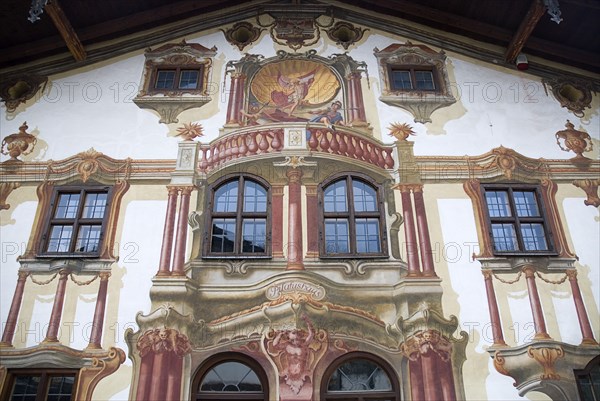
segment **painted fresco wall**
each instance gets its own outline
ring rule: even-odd
[[[414,131],[414,156],[439,156],[438,170],[422,180],[435,269],[441,283],[444,318],[458,317],[457,336],[461,330],[469,334],[463,371],[465,399],[520,399],[511,378],[498,374],[486,349],[494,343],[480,262],[472,259],[480,244],[472,200],[457,177],[450,177],[443,156],[481,156],[503,145],[530,159],[569,159],[575,155],[560,150],[554,135],[565,127],[566,119],[591,136],[595,150],[584,155],[597,161],[600,144],[600,96],[594,95],[591,109],[580,119],[561,106],[546,89],[539,78],[527,73],[486,64],[447,51],[446,67],[455,103],[431,113],[432,123],[415,123],[410,112],[379,101],[383,85],[374,51],[407,41],[370,27],[359,42],[348,49],[347,56],[366,65],[361,81],[366,119],[373,131],[365,131],[390,147],[397,139],[388,135],[391,124],[408,123]],[[185,123],[197,122],[203,126],[202,143],[209,143],[223,133],[232,87],[225,63],[241,59],[246,53],[274,57],[280,49],[292,53],[289,47],[276,44],[267,33],[241,51],[227,41],[221,31],[215,30],[180,39],[217,49],[212,62],[209,85],[210,101],[202,107],[183,111],[178,117],[180,123],[159,124],[159,115],[132,102],[143,83],[144,51],[51,77],[47,88],[11,114],[0,107],[1,137],[17,132],[25,120],[37,142],[33,153],[21,157],[26,162],[60,161],[91,149],[115,159],[162,160],[174,165],[181,139],[177,130]],[[111,265],[102,348],[116,347],[132,352],[124,337],[127,328],[137,332],[136,313],[148,315],[159,307],[149,296],[158,267],[170,176],[134,181],[121,200],[114,246],[118,261]],[[595,338],[600,336],[599,214],[596,207],[584,205],[585,192],[567,182],[559,183],[556,201],[569,247],[579,258],[575,264],[583,297]],[[38,206],[35,184],[25,184],[11,192],[6,201],[11,207],[0,211],[2,244],[0,322],[6,323],[20,266],[17,259],[26,249]],[[79,350],[87,347],[99,282],[81,285],[68,280],[59,342]],[[43,340],[57,285],[57,279],[42,286],[28,280],[13,343],[15,348],[33,347]],[[568,281],[560,284],[537,282],[549,334],[555,340],[577,345],[582,339]],[[507,345],[518,346],[530,342],[535,335],[524,278],[513,285],[494,282]],[[97,384],[92,400],[120,400],[135,396],[131,384],[137,368],[128,357],[117,372]],[[262,280],[268,281],[268,271],[231,280],[208,269],[202,279],[216,285],[255,285]],[[345,51],[324,35],[317,43],[298,52],[313,50],[324,59]],[[282,74],[326,76],[328,69],[314,70],[305,62],[290,62]],[[366,278],[364,284],[377,285],[399,278],[396,273],[385,272]],[[288,203],[290,196],[287,186],[283,194],[283,242],[288,242]],[[381,303],[379,318],[387,324],[395,323],[395,312]],[[186,258],[198,254],[193,230],[188,231]],[[342,275],[323,273],[324,279],[332,289],[335,281],[356,285]],[[302,208],[302,226],[308,227],[312,211],[304,204]],[[276,355],[274,338],[266,338],[261,346]],[[203,354],[186,359],[186,367],[199,363],[207,357]],[[273,387],[272,394],[297,400],[298,392],[283,394]],[[323,171],[338,163],[332,159],[318,162]],[[34,279],[43,284],[52,275],[33,274]],[[193,196],[190,209],[199,211],[202,203]],[[408,243],[402,226],[398,235],[399,245]],[[530,392],[525,399],[548,399],[545,395]],[[395,193],[397,211],[403,210],[399,190]],[[551,281],[561,280],[563,273],[544,276]],[[321,93],[329,103],[337,98],[333,94]],[[256,307],[251,299],[239,309]],[[402,261],[407,261],[406,249],[401,245]],[[310,239],[303,233],[305,253]],[[323,86],[336,80],[325,76]],[[503,280],[516,279],[516,274],[503,276]],[[262,70],[272,78],[277,71]],[[91,276],[74,277],[78,280],[87,281]],[[435,53],[443,49],[429,46]],[[399,380],[409,380],[404,372]],[[10,157],[2,155],[3,163]]]

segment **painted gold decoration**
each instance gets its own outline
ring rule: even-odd
[[[157,354],[165,352],[175,352],[178,356],[182,356],[192,351],[190,342],[187,336],[174,329],[168,328],[156,328],[147,331],[139,337],[136,347],[142,357],[151,352]]]
[[[574,125],[568,120],[565,126],[568,129],[559,131],[555,135],[558,145],[564,152],[572,151],[576,154],[575,158],[580,159],[585,158],[582,153],[593,150],[593,144],[590,136],[585,132],[574,129]],[[560,143],[562,138],[564,145]]]
[[[247,46],[255,42],[259,38],[260,34],[264,29],[259,28],[248,22],[244,21],[235,24],[230,28],[226,30],[220,29],[224,34],[227,41],[231,44],[237,46],[240,51],[241,51]]]
[[[576,117],[582,118],[586,108],[591,108],[592,94],[593,86],[588,82],[573,78],[563,77],[557,77],[549,79],[543,79],[545,89],[547,84],[551,86],[552,93],[561,106],[566,108],[575,114]]]
[[[178,136],[180,136],[186,141],[191,141],[195,138],[203,136],[203,128],[201,124],[191,122],[193,123],[183,123],[183,127],[177,128]]]
[[[95,388],[99,381],[117,371],[119,367],[125,360],[125,354],[123,350],[112,346],[109,350],[108,355],[104,357],[94,357],[92,360],[92,365],[83,367],[80,371],[78,377],[74,400],[79,400],[88,401],[92,399],[92,395]]]
[[[584,179],[582,180],[574,180],[573,185],[584,190],[587,196],[587,199],[583,201],[586,206],[590,206],[600,207],[600,198],[598,195],[598,188],[600,184],[600,179]]]
[[[37,142],[37,140],[35,136],[27,132],[28,127],[25,121],[19,128],[19,132],[6,136],[3,140],[0,150],[2,154],[8,155],[12,158],[5,162],[12,162],[21,161],[17,158],[22,155],[27,155],[32,152]]]
[[[493,357],[493,361],[495,369],[501,374],[510,377],[510,373],[506,368],[505,366],[506,360],[499,351],[496,351]]]
[[[7,80],[0,85],[0,96],[5,103],[6,107],[8,113],[13,113],[19,105],[34,97],[37,92],[44,86],[44,89],[49,77],[34,75],[26,75],[17,77]]]
[[[543,380],[559,380],[561,376],[556,373],[554,366],[557,359],[563,357],[564,353],[563,349],[559,346],[555,348],[545,347],[537,347],[529,346],[527,352],[528,356],[534,359],[543,367],[544,371],[540,377]]]
[[[337,44],[341,46],[346,50],[348,49],[350,45],[354,44],[361,40],[366,29],[362,29],[353,25],[353,24],[346,22],[338,21],[330,28],[326,32],[329,38]]]
[[[18,182],[0,182],[0,210],[5,210],[10,208],[10,203],[9,205],[6,201],[8,197],[13,190],[20,187],[22,185]]]
[[[411,135],[415,136],[415,133],[410,125],[406,123],[392,123],[388,128],[390,131],[388,135],[396,138],[397,140],[404,141]]]
[[[304,46],[310,46],[318,42],[320,38],[320,31],[317,26],[315,18],[308,17],[301,17],[279,16],[272,22],[268,24],[263,24],[257,16],[257,22],[261,27],[270,28],[269,32],[274,42],[281,45],[287,46],[296,51]]]

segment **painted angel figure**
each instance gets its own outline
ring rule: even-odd
[[[277,81],[280,87],[284,88],[284,91],[278,91],[276,90],[271,92],[271,99],[275,105],[279,107],[283,110],[290,108],[288,114],[291,116],[296,108],[303,102],[309,91],[311,85],[313,84],[316,70],[314,70],[302,76],[291,78],[283,75],[279,72],[277,76]]]

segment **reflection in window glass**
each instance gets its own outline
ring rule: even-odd
[[[212,234],[211,251],[213,252],[222,253],[233,252],[234,250],[236,227],[236,223],[235,219],[224,219],[213,219],[212,230]]]
[[[363,359],[355,359],[342,364],[334,373],[331,377],[328,384],[328,391],[333,392],[359,392],[382,391],[388,391],[392,390],[391,381],[383,369],[373,362]]]
[[[325,189],[324,194],[324,208],[325,212],[344,212],[348,211],[347,204],[346,183],[344,179],[330,185]]]
[[[255,219],[244,219],[243,224],[243,252],[254,253],[264,253],[266,246],[266,220],[262,218],[257,218]]]
[[[506,217],[511,215],[510,207],[508,197],[508,192],[504,191],[491,191],[487,190],[485,194],[486,196],[486,200],[490,217]]]
[[[244,212],[266,212],[267,204],[267,190],[257,183],[252,181],[245,181],[244,188]]]
[[[182,70],[180,76],[179,89],[196,89],[198,85],[198,78],[199,74],[198,70]]]
[[[516,232],[513,224],[492,224],[492,230],[494,242],[494,246],[496,250],[501,251],[509,251],[518,249],[518,245],[516,236]]]
[[[517,216],[522,217],[536,217],[540,216],[539,208],[538,207],[534,192],[530,191],[513,191],[513,195],[515,203],[516,211]]]
[[[400,70],[392,70],[392,82],[393,88],[397,90],[404,89],[412,89],[412,84],[410,71]]]
[[[88,193],[85,198],[83,214],[82,217],[85,218],[96,219],[100,219],[104,217],[106,207],[107,199],[107,193]]]
[[[218,189],[215,194],[215,203],[214,212],[236,212],[237,208],[238,190],[238,181],[232,181],[225,184]]]
[[[48,244],[48,252],[69,252],[69,248],[72,235],[73,226],[57,225],[52,227],[50,234],[50,238]]]
[[[523,240],[525,250],[530,251],[543,251],[548,250],[548,248],[545,236],[544,229],[542,224],[532,223],[521,223],[521,232]]]
[[[415,71],[416,88],[420,90],[434,90],[435,88],[434,82],[433,75],[431,71]]]
[[[16,376],[12,393],[11,401],[35,401],[36,396],[40,380],[40,376]]]
[[[377,211],[376,194],[375,189],[361,181],[353,180],[352,182],[353,188],[354,204],[355,212]]]
[[[327,253],[350,253],[349,244],[349,234],[348,219],[339,219],[325,219],[325,245]]]
[[[101,226],[97,225],[83,225],[79,227],[79,232],[75,248],[75,252],[94,252],[98,251],[100,240],[101,230]]]
[[[200,386],[200,392],[262,392],[262,386],[258,377],[254,371],[249,367],[239,362],[224,362],[211,369],[204,377]]]
[[[60,195],[58,205],[54,217],[60,219],[71,219],[76,218],[79,205],[80,195],[79,193],[75,194],[66,193]]]
[[[71,401],[71,395],[73,391],[74,377],[51,377],[46,401]]]
[[[380,249],[379,230],[379,220],[374,218],[364,219],[356,219],[356,232],[357,252],[362,253],[378,253],[382,250]]]
[[[174,84],[176,71],[174,70],[159,70],[157,73],[157,77],[155,87],[157,89],[169,89],[173,88]]]

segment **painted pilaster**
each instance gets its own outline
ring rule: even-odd
[[[366,125],[366,117],[364,107],[364,102],[362,94],[361,76],[361,72],[355,72],[347,75],[349,94],[349,101],[350,99],[349,109],[350,121],[353,126],[362,126]]]
[[[408,276],[411,277],[420,276],[421,272],[419,262],[419,257],[417,249],[417,244],[413,214],[412,203],[410,193],[410,186],[404,185],[400,186],[403,213],[407,256],[408,262]]]
[[[159,268],[157,275],[162,276],[169,275],[170,273],[171,258],[173,243],[176,210],[178,194],[178,188],[174,187],[167,187],[168,191],[168,198],[167,209],[165,219],[161,252]]]
[[[415,204],[415,210],[419,241],[420,253],[423,270],[423,275],[429,277],[436,277],[430,238],[426,213],[423,196],[423,189],[422,185],[413,185],[413,193]]]
[[[302,213],[301,184],[300,180],[302,175],[302,170],[295,168],[290,168],[287,172],[289,193],[288,240],[288,257],[287,270],[304,270],[303,257],[302,222]]]
[[[492,271],[488,270],[484,270],[482,273],[484,277],[486,292],[488,301],[488,305],[491,323],[492,327],[493,345],[496,346],[507,346],[503,337],[503,333],[499,311],[495,292],[492,279],[493,275]]]
[[[70,273],[68,270],[64,269],[59,272],[59,278],[50,319],[46,336],[43,342],[58,342],[57,336],[62,314],[66,287],[68,276]]]
[[[283,257],[283,207],[284,185],[272,185],[272,211],[271,209],[272,216],[272,249],[273,257],[279,258]]]
[[[173,261],[173,266],[172,275],[184,275],[184,261],[185,257],[187,236],[188,220],[190,197],[193,187],[191,186],[180,187],[181,193],[181,199],[178,218],[175,245],[175,249]]]
[[[29,274],[28,272],[20,271],[18,273],[18,279],[6,323],[0,344],[0,347],[11,347],[20,310],[26,281]]]
[[[317,209],[318,211],[317,185],[305,185],[306,191],[306,205],[308,213],[307,214],[307,241],[308,243],[306,257],[309,258],[315,258],[319,256],[318,228],[319,226]]]
[[[101,344],[103,327],[106,305],[108,281],[110,274],[109,272],[101,272],[99,275],[100,281],[96,303],[89,344],[86,348],[91,349],[102,349]]]
[[[226,119],[227,125],[238,125],[241,123],[240,118],[241,114],[240,113],[242,106],[245,81],[245,75],[241,73],[235,72],[231,74],[231,93],[230,93]]]

